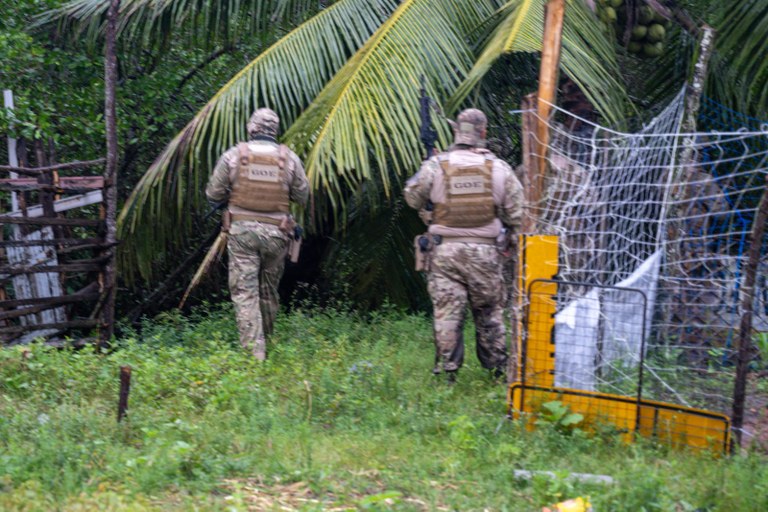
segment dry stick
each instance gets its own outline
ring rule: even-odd
[[[5,215],[0,215],[0,223],[11,224],[31,225],[50,226],[69,226],[92,227],[100,227],[105,221],[94,219],[66,218],[50,217],[52,218],[40,217],[17,217]]]
[[[45,304],[76,302],[87,300],[85,297],[90,297],[94,292],[98,290],[98,283],[92,282],[80,290],[72,294],[58,297],[50,297],[6,300],[0,301],[0,309],[7,310],[21,306]],[[0,317],[3,315],[0,312]]]
[[[179,278],[190,266],[193,262],[197,260],[216,239],[219,235],[219,231],[213,231],[205,241],[191,254],[171,273],[165,281],[152,291],[153,292],[125,316],[132,322],[135,322],[141,315],[144,311],[154,304],[162,302],[167,296],[171,287],[178,284]]]
[[[54,238],[54,239],[22,241],[12,240],[0,240],[0,247],[18,247],[41,246],[48,245],[65,246],[74,250],[90,248],[99,248],[106,247],[101,238]]]
[[[50,309],[61,307],[62,305],[94,300],[98,299],[99,295],[97,291],[89,294],[80,294],[75,296],[55,297],[48,299],[46,303],[41,302],[35,305],[21,309],[15,309],[7,311],[0,311],[0,320],[22,317]],[[44,300],[42,299],[34,299],[37,300]]]
[[[85,272],[98,271],[102,269],[102,263],[69,263],[57,265],[43,265],[21,266],[0,266],[0,273],[5,274],[0,280],[0,282],[5,282],[12,276],[31,274],[58,272]]]
[[[117,420],[119,424],[126,415],[128,407],[128,402],[130,390],[131,374],[131,366],[120,366],[120,387]]]
[[[746,394],[746,384],[749,364],[753,354],[752,336],[752,319],[756,277],[768,214],[768,178],[759,204],[752,228],[750,245],[744,275],[744,281],[742,286],[741,315],[739,330],[739,345],[732,414],[732,428],[738,445],[741,446]]]
[[[59,170],[80,169],[105,163],[105,159],[101,159],[86,161],[78,161],[67,163],[53,165],[45,167],[40,167],[34,168],[0,165],[0,171],[4,171],[15,172],[19,174],[31,176],[37,176],[42,173],[51,172]]]
[[[214,262],[219,260],[227,247],[228,233],[222,229],[218,234],[188,286],[177,308],[181,309],[192,291],[202,280],[204,276],[208,273]]]
[[[98,322],[97,320],[87,319],[81,319],[62,322],[45,323],[37,324],[33,327],[40,330],[49,329],[56,329],[61,330],[73,328],[91,328],[96,326]],[[0,327],[0,335],[7,334],[20,334],[29,331],[29,326],[19,325],[4,327]]]

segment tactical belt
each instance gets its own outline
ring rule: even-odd
[[[231,222],[242,221],[256,221],[262,223],[272,224],[279,227],[283,220],[270,217],[258,215],[251,214],[233,213],[231,216]]]
[[[495,238],[471,237],[461,237],[441,236],[438,244],[445,243],[457,242],[464,243],[471,243],[489,245],[495,245]]]

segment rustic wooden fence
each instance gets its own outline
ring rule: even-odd
[[[44,151],[40,140],[33,143],[35,166],[29,166],[30,155],[23,143],[20,148],[9,140],[9,161],[15,165],[0,166],[0,211],[0,342],[4,344],[26,343],[36,338],[59,339],[69,335],[81,342],[104,329],[109,291],[106,286],[105,268],[110,259],[112,244],[106,242],[104,196],[105,178],[92,170],[103,168],[104,159],[51,165],[51,152]]]

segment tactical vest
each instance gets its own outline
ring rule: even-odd
[[[492,178],[493,158],[487,155],[483,164],[458,167],[450,164],[448,155],[441,155],[438,160],[444,174],[445,188],[445,202],[434,204],[434,222],[448,227],[463,228],[473,228],[485,226],[496,217],[492,186]]]
[[[279,145],[279,150],[264,154],[258,154],[250,151],[247,143],[239,143],[238,148],[239,157],[237,173],[232,186],[229,204],[252,211],[270,213],[289,213],[289,188],[287,184],[286,170],[287,146]]]

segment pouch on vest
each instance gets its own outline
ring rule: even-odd
[[[434,222],[445,226],[459,228],[477,228],[488,224],[496,217],[492,186],[492,176],[493,158],[486,157],[484,163],[470,166],[455,166],[450,164],[448,157],[444,157],[439,159],[445,182],[445,201],[434,205]]]
[[[225,233],[229,232],[231,225],[231,214],[229,210],[225,209],[222,214],[221,219],[221,231]]]
[[[229,204],[251,211],[270,213],[289,213],[289,188],[287,182],[285,169],[287,156],[287,146],[281,145],[274,151],[267,153],[258,153],[250,150],[247,143],[239,143],[238,148],[239,157],[237,171],[232,187]]]
[[[302,236],[303,230],[296,222],[292,215],[286,215],[278,227],[284,233],[289,236],[289,242],[286,257],[293,263],[298,262],[300,250],[302,242]]]
[[[414,238],[415,266],[415,270],[428,272],[430,268],[431,251],[435,247],[431,237],[428,233],[426,234],[419,235]]]

